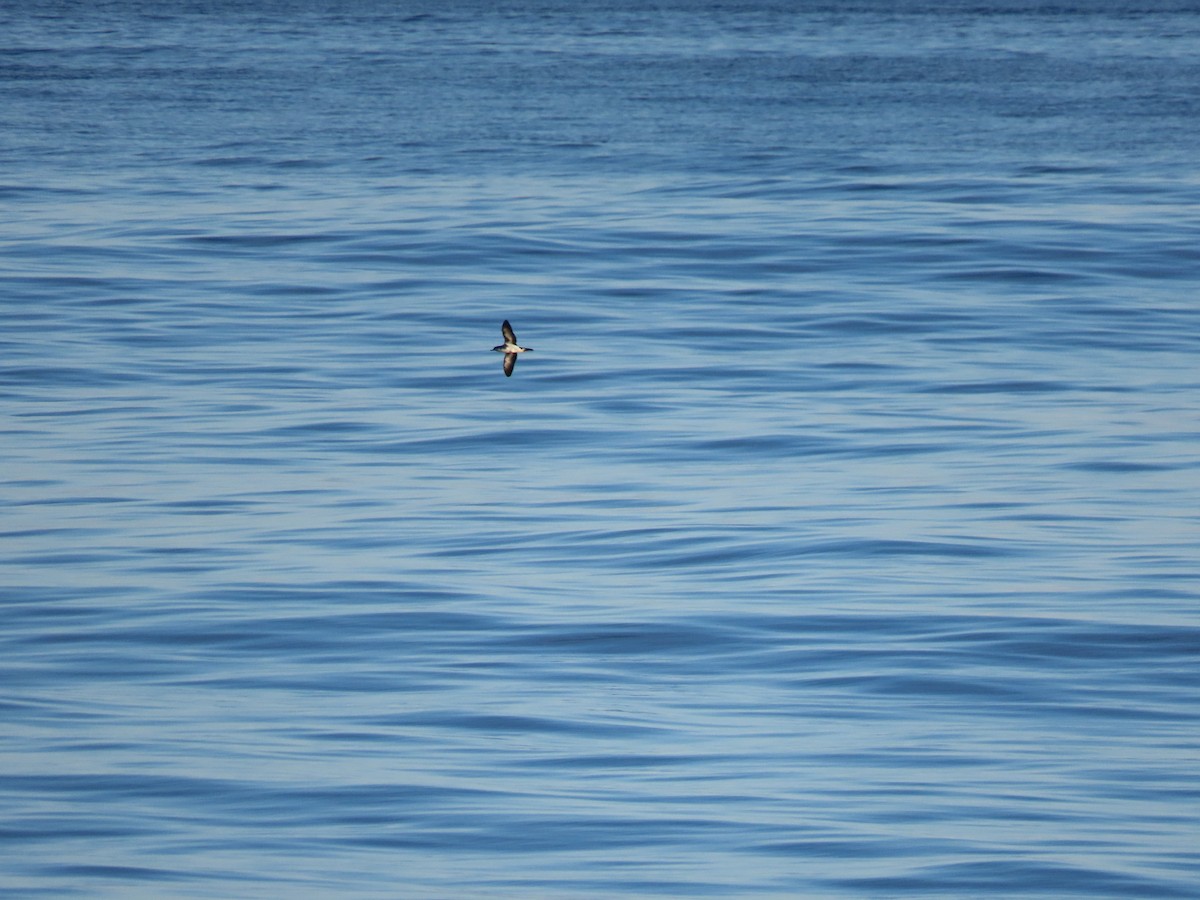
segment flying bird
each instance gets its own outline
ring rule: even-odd
[[[525,348],[518,345],[516,337],[508,320],[504,320],[502,327],[502,335],[504,339],[504,343],[491,349],[505,354],[503,362],[503,369],[506,377],[512,376],[518,353],[531,352],[533,348]]]

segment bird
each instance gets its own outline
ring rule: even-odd
[[[491,349],[504,353],[503,368],[506,377],[512,376],[518,353],[531,352],[533,348],[526,348],[518,345],[516,337],[508,320],[504,320],[501,329],[504,343]]]

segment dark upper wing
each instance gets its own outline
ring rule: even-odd
[[[515,353],[508,353],[504,355],[503,364],[503,369],[506,376],[511,376],[514,369],[517,356]]]
[[[506,341],[515,344],[516,342],[516,338],[512,328],[508,320],[504,320],[502,327],[502,335]]]

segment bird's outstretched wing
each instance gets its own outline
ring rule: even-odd
[[[511,376],[513,372],[517,358],[517,354],[513,353],[505,353],[503,361],[503,369],[506,376]]]
[[[516,344],[516,338],[512,328],[508,320],[504,320],[502,327],[502,335],[506,342]]]

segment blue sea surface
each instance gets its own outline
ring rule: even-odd
[[[269,3],[34,0],[0,7],[0,894],[27,898],[1200,897],[1200,13],[1192,3],[852,2],[429,2]],[[506,379],[495,346],[507,318],[529,352]]]

